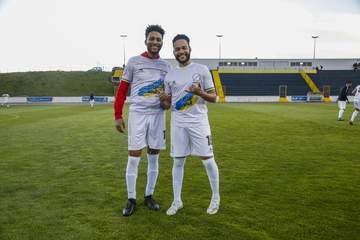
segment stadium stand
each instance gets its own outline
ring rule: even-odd
[[[226,87],[226,96],[274,96],[279,95],[279,85],[287,85],[288,95],[305,95],[312,90],[300,74],[269,74],[235,73],[225,73],[220,75],[222,85]]]
[[[242,96],[258,96],[262,97],[267,96],[279,96],[279,86],[285,86],[287,90],[286,96],[307,96],[309,92],[319,92],[322,99],[327,102],[331,101],[329,97],[333,99],[337,97],[339,89],[349,80],[356,84],[360,84],[360,73],[359,68],[360,62],[360,58],[336,59],[256,59],[193,59],[193,61],[206,65],[212,73],[217,92],[223,90],[223,100],[227,97]],[[175,59],[165,59],[171,63],[174,68],[178,65]],[[324,85],[326,88],[327,97],[322,96]],[[319,100],[319,97],[312,96],[311,100]]]
[[[330,95],[338,95],[339,93],[339,89],[346,84],[347,81],[351,81],[355,84],[360,84],[360,72],[351,70],[329,70],[327,71],[322,71],[315,74],[308,74],[320,91],[323,91],[323,86],[330,86]]]

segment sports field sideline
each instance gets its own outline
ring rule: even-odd
[[[230,239],[357,239],[360,234],[360,164],[357,147],[359,142],[360,119],[355,119],[353,127],[348,124],[353,110],[353,104],[349,104],[344,114],[345,122],[337,121],[338,108],[336,103],[242,103],[238,104],[208,104],[215,158],[219,166],[221,203],[219,213],[207,216],[206,211],[212,196],[205,170],[199,158],[189,156],[186,163],[182,197],[185,206],[174,216],[167,216],[165,212],[172,202],[172,159],[169,155],[169,135],[170,111],[167,112],[167,149],[160,153],[160,170],[154,196],[161,209],[156,212],[149,210],[142,201],[146,179],[146,157],[142,158],[139,167],[137,190],[139,202],[131,217],[122,217],[122,209],[127,199],[125,172],[127,160],[127,135],[118,133],[115,128],[112,104],[97,104],[92,110],[88,104],[54,105],[12,105],[0,108],[0,134],[2,141],[0,149],[0,239]],[[128,117],[128,105],[124,105],[124,117]]]

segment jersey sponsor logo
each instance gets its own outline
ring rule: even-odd
[[[169,82],[169,86],[171,87],[175,87],[173,86],[177,85],[176,81],[171,81],[173,82]]]
[[[141,88],[140,89],[138,93],[138,95],[144,97],[144,98],[152,96],[157,94],[157,88],[161,91],[163,88],[164,87],[162,79],[159,79],[159,80],[155,82]]]
[[[135,73],[138,74],[144,72],[144,69],[139,69],[135,70]]]
[[[193,106],[197,101],[199,97],[198,95],[195,95],[191,93],[187,93],[185,96],[176,103],[175,109],[181,111],[181,112],[184,111],[189,108]]]

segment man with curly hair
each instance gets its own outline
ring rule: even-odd
[[[129,86],[131,85],[130,104],[128,122],[128,159],[126,171],[126,180],[128,196],[128,201],[126,206],[123,211],[123,215],[127,216],[131,215],[136,205],[136,182],[138,174],[138,166],[143,148],[147,146],[147,157],[148,161],[147,178],[147,183],[144,200],[145,204],[152,210],[160,210],[153,197],[152,198],[158,174],[158,161],[160,149],[165,149],[165,110],[160,107],[159,97],[156,89],[162,89],[165,75],[171,70],[171,64],[160,58],[159,53],[163,44],[163,39],[165,32],[161,26],[157,25],[150,25],[146,28],[145,35],[145,44],[148,50],[138,56],[130,58],[124,70],[117,93],[114,105],[115,112],[116,128],[120,133],[125,133],[125,122],[122,115],[123,107]]]

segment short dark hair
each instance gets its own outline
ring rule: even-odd
[[[155,31],[159,32],[162,36],[162,39],[165,33],[165,30],[159,25],[148,25],[145,32],[145,38],[147,38],[149,33],[153,31]]]
[[[178,34],[173,38],[172,43],[173,41],[173,45],[174,47],[174,43],[178,40],[182,39],[186,40],[190,48],[190,41],[189,37],[184,34]]]
[[[352,83],[351,81],[348,81],[347,84]]]

